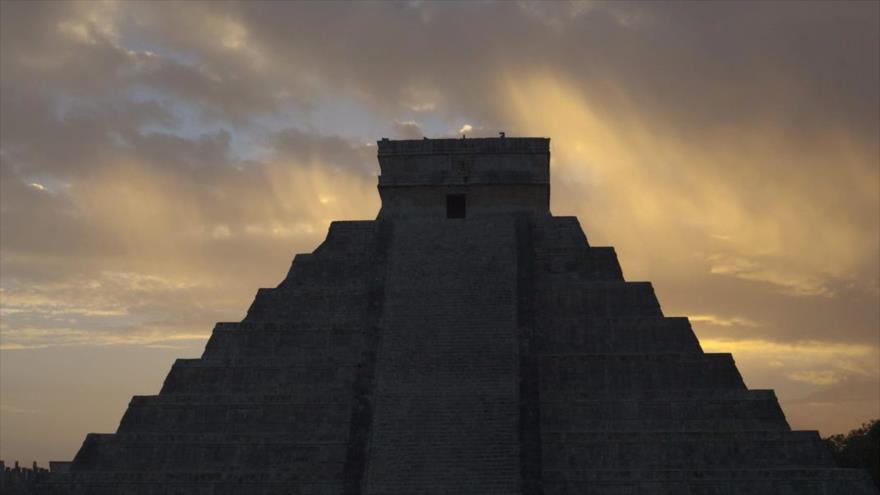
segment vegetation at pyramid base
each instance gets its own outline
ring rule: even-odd
[[[880,419],[875,419],[865,423],[859,428],[852,430],[846,434],[839,434],[830,436],[825,439],[839,467],[850,468],[861,468],[869,470],[874,480],[875,485],[880,489]]]

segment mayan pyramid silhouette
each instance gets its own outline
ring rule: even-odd
[[[68,473],[58,475],[42,488],[49,493],[96,494],[695,494],[875,494],[866,471],[837,469],[816,431],[791,431],[772,390],[747,390],[730,354],[704,353],[686,317],[665,317],[650,283],[625,281],[613,247],[590,247],[576,217],[553,217],[550,211],[550,139],[501,137],[486,139],[379,140],[381,210],[375,220],[332,222],[326,240],[311,254],[297,254],[287,275],[276,288],[260,289],[243,322],[217,324],[201,358],[176,360],[158,396],[134,396],[115,434],[88,434]]]

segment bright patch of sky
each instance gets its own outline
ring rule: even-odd
[[[61,192],[68,187],[68,184],[48,174],[43,174],[39,176],[26,176],[20,180],[36,191],[55,194],[56,193]]]
[[[391,125],[391,119],[383,119],[375,110],[353,96],[345,92],[324,92],[313,102],[312,110],[303,116],[305,121],[298,122],[301,126],[319,134],[328,135],[338,135],[368,142],[377,140],[381,137],[388,137],[392,134]],[[382,136],[377,135],[382,132]]]
[[[230,135],[230,146],[232,154],[240,161],[257,160],[265,155],[265,148],[262,143],[260,134],[254,129],[247,126],[236,126],[226,121],[215,119],[207,118],[201,108],[187,100],[149,87],[139,86],[129,92],[130,99],[139,102],[157,102],[173,115],[173,122],[166,124],[152,124],[144,126],[140,129],[142,133],[159,133],[168,134],[191,140],[199,139],[203,136],[225,131]]]
[[[436,111],[406,111],[396,115],[380,112],[348,92],[323,92],[313,103],[311,112],[297,115],[295,119],[286,119],[282,117],[268,117],[265,122],[274,121],[277,128],[286,127],[278,124],[285,122],[291,123],[296,127],[324,135],[339,135],[354,140],[366,142],[375,142],[383,137],[396,138],[392,125],[395,119],[399,121],[415,121],[423,131],[426,137],[433,138],[446,137],[455,133],[467,119],[458,118],[452,119]]]
[[[132,52],[151,53],[163,59],[190,66],[198,66],[203,62],[197,55],[185,52],[179,49],[174,50],[168,49],[164,43],[154,40],[144,39],[140,39],[130,36],[126,36],[121,41],[121,47]]]
[[[336,88],[332,91],[323,91],[305,108],[295,105],[256,117],[249,126],[237,126],[232,133],[228,123],[214,121],[204,118],[197,107],[182,99],[148,87],[138,87],[131,94],[132,99],[139,101],[153,101],[164,102],[178,120],[171,126],[153,125],[145,128],[144,132],[161,132],[192,139],[221,130],[230,131],[232,152],[242,161],[262,159],[270,150],[266,144],[266,137],[286,128],[295,128],[323,135],[336,135],[350,139],[355,142],[372,143],[383,137],[396,138],[392,125],[395,118],[402,121],[415,121],[428,137],[446,137],[455,134],[464,122],[469,122],[468,118],[456,118],[452,120],[436,111],[407,111],[395,116],[384,115],[349,92]],[[169,50],[160,42],[131,38],[123,40],[124,48],[132,51],[152,53],[161,58],[189,66],[198,66],[202,62],[197,56],[176,50]]]

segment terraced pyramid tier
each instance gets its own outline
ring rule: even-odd
[[[665,317],[650,283],[625,281],[613,248],[589,246],[576,218],[552,216],[549,211],[549,139],[498,139],[379,141],[381,212],[375,221],[333,222],[325,242],[309,255],[297,255],[287,276],[275,289],[260,289],[243,322],[217,324],[201,358],[176,361],[158,395],[133,398],[115,434],[89,434],[68,473],[42,486],[43,493],[98,494],[714,494],[876,494],[867,472],[837,469],[816,432],[791,430],[772,390],[747,390],[731,355],[703,353],[686,317]]]

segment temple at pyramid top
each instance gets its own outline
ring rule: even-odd
[[[408,216],[460,218],[517,212],[526,212],[541,215],[549,215],[550,186],[549,182],[550,138],[500,138],[456,139],[430,139],[394,141],[386,139],[378,141],[378,158],[381,169],[378,186],[382,201],[380,218]]]

